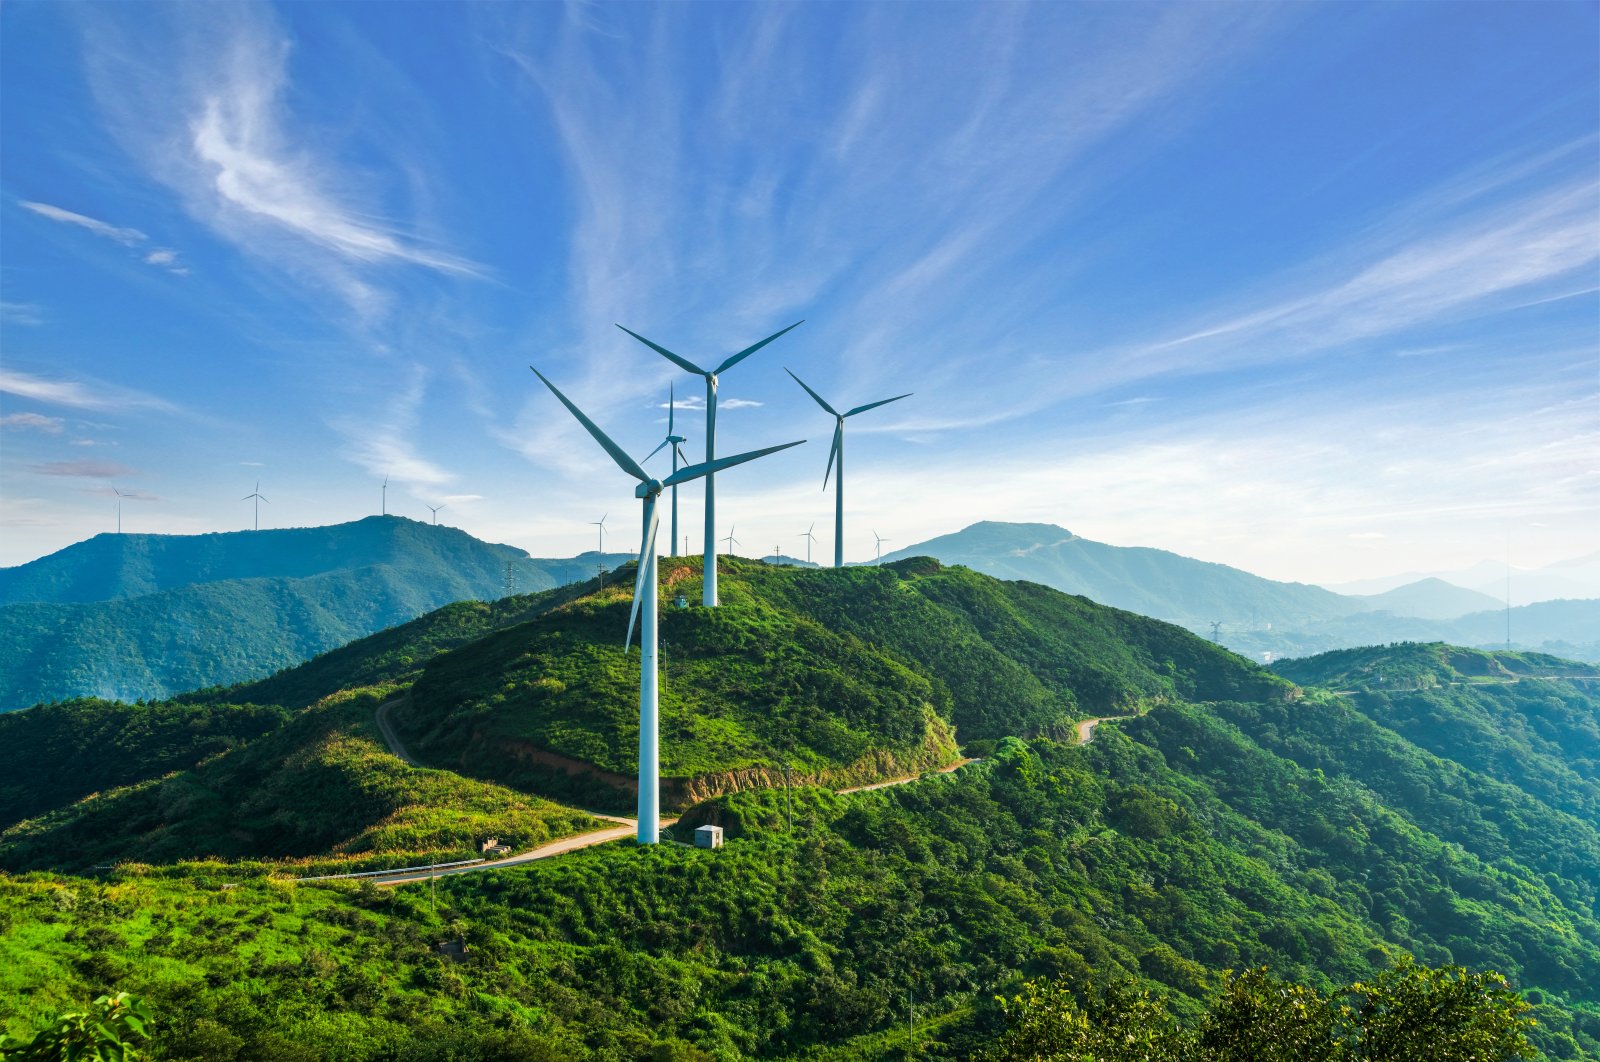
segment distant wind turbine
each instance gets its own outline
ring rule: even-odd
[[[838,472],[836,480],[835,567],[843,567],[843,435],[845,419],[874,408],[909,397],[909,393],[855,407],[844,413],[839,413],[796,375],[786,368],[786,372],[826,411],[835,417],[836,425],[823,487],[824,491],[837,460]]]
[[[715,461],[715,434],[718,379],[719,375],[803,322],[794,324],[725,359],[714,370],[707,370],[622,326],[618,327],[688,372],[705,378],[706,384],[706,465]],[[715,539],[714,535],[715,515],[714,475],[708,474],[705,478],[704,555],[703,605],[710,607],[718,605]]]
[[[387,515],[386,502],[386,496],[388,476],[386,476],[382,485],[382,515]]]
[[[432,522],[434,526],[437,526],[437,513],[447,506],[445,503],[437,506],[430,505],[426,506],[432,511]]]
[[[589,522],[592,526],[596,526],[598,530],[598,543],[597,552],[603,554],[604,550],[603,543],[606,530],[605,523],[608,518],[609,514],[605,513],[599,521],[595,521]]]
[[[658,644],[658,585],[655,537],[659,522],[658,504],[661,491],[667,487],[711,475],[716,472],[799,444],[802,440],[690,466],[673,473],[664,481],[656,480],[572,403],[556,386],[534,368],[534,372],[626,473],[640,481],[634,492],[643,504],[643,521],[636,580],[625,645],[631,645],[634,619],[641,618],[641,649],[637,839],[640,844],[657,844],[659,828],[659,733]]]
[[[259,504],[263,501],[269,501],[259,494],[259,480],[252,495],[245,496],[242,500],[248,500],[255,499],[254,512],[254,530],[259,530]]]
[[[881,563],[881,547],[884,542],[892,540],[888,538],[881,536],[874,530],[873,533],[876,543],[877,563]]]
[[[117,497],[116,508],[116,520],[117,535],[122,533],[121,523],[122,507],[122,500],[123,498],[132,496],[131,492],[125,493],[121,491],[113,485],[112,488],[114,493]]]
[[[809,565],[811,562],[811,549],[815,539],[814,532],[814,521],[809,528],[800,536],[807,540],[807,549],[806,560]]]
[[[663,448],[670,446],[672,451],[672,469],[674,473],[678,470],[680,458],[686,466],[687,460],[681,449],[681,444],[686,441],[685,437],[674,435],[675,395],[674,388],[669,384],[669,420],[667,437],[645,458],[646,462]],[[669,540],[671,556],[678,556],[678,496],[677,485],[671,487],[671,532]]]
[[[733,533],[736,525],[730,525],[730,533],[721,540],[728,543],[728,547],[727,551],[731,556],[733,553],[733,547],[741,543],[735,538]]]

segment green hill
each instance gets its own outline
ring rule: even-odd
[[[371,517],[354,523],[318,528],[198,535],[101,535],[25,565],[0,570],[0,712],[43,701],[85,696],[129,700],[163,698],[185,690],[258,678],[456,600],[497,598],[504,595],[508,565],[521,592],[536,591],[591,577],[600,561],[614,567],[627,557],[595,554],[569,560],[538,560],[513,547],[483,543],[456,529],[392,517]]]
[[[440,879],[436,890],[287,882],[285,869],[443,858],[483,832],[515,833],[518,844],[583,828],[589,820],[551,800],[629,799],[638,657],[622,650],[628,590],[584,585],[493,603],[459,603],[259,682],[172,705],[39,707],[0,722],[13,764],[43,779],[67,757],[120,771],[97,793],[63,778],[40,794],[3,789],[16,821],[0,838],[0,1010],[17,1034],[71,1003],[119,987],[149,996],[161,1019],[156,1058],[538,1058],[973,1057],[995,1041],[1008,1020],[992,1001],[1033,977],[1058,978],[1085,997],[1122,982],[1148,991],[1178,1022],[1199,1023],[1227,970],[1259,966],[1321,992],[1369,978],[1401,957],[1501,971],[1534,1005],[1536,1043],[1548,1059],[1600,1056],[1600,828],[1590,807],[1600,702],[1585,667],[1544,657],[1405,645],[1285,663],[1276,676],[1182,629],[1027,583],[1007,583],[924,559],[848,570],[790,568],[726,558],[720,610],[670,607],[698,597],[698,562],[663,559],[663,764],[685,813],[677,837],[708,821],[728,830],[723,850],[613,844],[511,869]],[[984,759],[901,787],[841,795],[832,787],[942,762],[962,742]],[[378,701],[410,696],[393,714],[420,769],[383,752],[370,722]],[[1066,741],[1072,719],[1131,712],[1083,747]],[[466,945],[458,962],[435,950],[446,939]],[[912,1045],[904,1019],[914,1000],[920,1033]],[[110,718],[97,732],[77,732],[96,710]]]

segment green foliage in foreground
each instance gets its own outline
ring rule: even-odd
[[[994,1062],[1375,1062],[1494,1062],[1535,1057],[1524,1033],[1533,1026],[1526,1004],[1495,973],[1474,974],[1457,967],[1432,970],[1405,960],[1369,980],[1327,993],[1276,979],[1262,969],[1231,977],[1196,1026],[1183,1029],[1150,994],[1114,984],[1102,987],[1082,1003],[1066,982],[1030,981],[1017,996],[1001,1001],[1008,1028],[987,1057]]]
[[[1224,967],[1263,967],[1318,994],[1373,977],[1408,951],[1450,963],[1454,904],[1513,884],[1540,920],[1564,920],[1562,933],[1530,933],[1507,975],[1526,989],[1524,970],[1561,970],[1559,949],[1580,948],[1569,962],[1592,962],[1593,920],[1554,901],[1533,876],[1456,859],[1440,867],[1440,843],[1388,810],[1348,799],[1291,764],[1262,774],[1252,795],[1225,801],[1205,788],[1179,749],[1137,744],[1106,726],[1088,748],[1005,740],[990,761],[909,786],[847,796],[797,788],[791,834],[783,792],[763,791],[726,796],[702,813],[719,816],[739,835],[720,851],[614,844],[507,871],[439,879],[437,911],[425,885],[388,890],[341,882],[297,886],[238,867],[125,868],[98,882],[34,875],[0,881],[0,1006],[19,1035],[76,1001],[120,987],[149,998],[165,1018],[159,1058],[400,1060],[513,1058],[778,1057],[836,1047],[833,1057],[892,1057],[910,998],[917,1000],[922,1057],[970,1057],[1004,1028],[992,996],[1021,993],[1024,978],[1064,978],[1082,994],[1108,983],[1134,982],[1186,1029],[1203,1025]],[[1593,1058],[1600,1045],[1592,983],[1538,989],[1539,1043],[1551,1058]],[[1358,858],[1391,875],[1413,866],[1411,920],[1393,918],[1335,858],[1340,846],[1369,846]],[[1275,761],[1224,723],[1215,732],[1257,759],[1241,769],[1259,771]],[[469,946],[465,962],[449,962],[433,946],[459,937]],[[1155,711],[1205,720],[1197,708]]]
[[[128,1062],[141,1056],[140,1046],[150,1038],[151,1015],[143,1001],[123,991],[114,997],[102,995],[93,1001],[88,1010],[71,1012],[62,1015],[27,1041],[0,1035],[0,1062]]]
[[[298,715],[276,731],[189,768],[94,795],[0,832],[0,866],[13,870],[52,867],[83,867],[127,861],[154,863],[208,858],[297,860],[297,874],[470,858],[491,834],[517,850],[604,825],[587,814],[530,795],[440,771],[412,768],[388,753],[377,740],[372,718],[375,707],[394,690],[350,690]]]

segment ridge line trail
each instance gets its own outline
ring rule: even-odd
[[[369,878],[379,886],[392,886],[425,881],[431,878],[505,868],[618,840],[636,833],[637,820],[591,811],[590,816],[617,824],[610,827],[567,836],[505,858],[466,866],[422,873],[410,872],[402,876]],[[376,709],[374,718],[381,737],[391,753],[413,767],[422,767],[409,754],[393,730],[387,714],[410,696],[409,691],[404,696],[385,702]],[[970,763],[978,762],[973,758],[962,757],[933,771],[870,784],[835,790],[840,795],[877,790],[911,783],[933,774],[949,774]],[[1098,724],[1135,717],[1131,715],[1118,715],[1078,721],[1075,726],[1079,746],[1092,741],[1094,731]],[[660,827],[664,829],[676,823],[678,818],[660,819]]]

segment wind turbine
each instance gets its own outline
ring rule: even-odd
[[[588,522],[593,526],[598,527],[598,543],[597,552],[603,554],[603,549],[604,535],[606,530],[605,523],[608,518],[609,514],[605,513],[599,521]]]
[[[672,468],[674,473],[678,470],[680,458],[687,465],[687,458],[682,454],[681,445],[687,439],[674,434],[675,395],[673,387],[669,384],[669,416],[668,433],[663,442],[656,447],[645,459],[647,461],[663,448],[669,446],[672,450]],[[678,496],[677,485],[671,488],[672,495],[670,549],[672,557],[678,556]]]
[[[117,534],[121,534],[122,499],[126,497],[132,497],[132,492],[126,493],[121,491],[113,485],[112,489],[118,500],[116,504],[117,522]]]
[[[706,465],[715,462],[715,434],[718,376],[804,321],[800,321],[727,358],[715,369],[707,370],[622,326],[618,327],[688,372],[704,377],[706,384]],[[718,604],[715,539],[714,535],[715,515],[714,474],[706,474],[705,481],[704,557],[703,604],[712,608]]]
[[[387,515],[386,504],[386,499],[387,481],[389,477],[386,475],[382,485],[382,515]]]
[[[427,505],[432,513],[432,522],[434,526],[437,526],[437,512],[448,506],[442,504],[437,506]]]
[[[711,475],[716,472],[799,444],[802,440],[689,466],[671,474],[665,481],[656,480],[572,403],[555,385],[534,368],[534,372],[622,469],[640,482],[634,492],[642,503],[642,533],[636,580],[625,646],[631,646],[634,621],[640,617],[641,652],[638,803],[637,841],[642,844],[656,844],[659,830],[659,768],[658,609],[658,586],[655,536],[659,523],[658,500],[663,488]]]
[[[255,499],[254,512],[255,512],[254,525],[254,530],[259,530],[259,504],[263,501],[269,501],[259,494],[259,482],[258,480],[254,493],[240,500],[248,500]]]
[[[732,556],[734,545],[741,544],[733,535],[736,525],[730,525],[730,531],[729,535],[720,540],[728,543],[728,547],[727,552]]]
[[[908,397],[909,393],[855,407],[841,414],[825,401],[796,375],[786,368],[786,372],[826,411],[835,417],[836,423],[832,446],[823,487],[825,491],[828,478],[837,460],[835,538],[835,567],[843,567],[843,435],[845,419],[868,410]]]
[[[811,562],[811,549],[815,539],[814,532],[814,521],[805,533],[801,536],[807,540],[807,549],[806,560],[809,565]]]
[[[884,541],[890,541],[890,539],[880,536],[874,529],[873,534],[876,541],[876,546],[877,558],[876,563],[881,563],[881,547]]]

